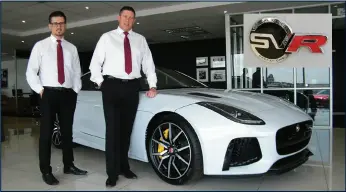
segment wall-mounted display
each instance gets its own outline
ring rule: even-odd
[[[208,82],[209,79],[208,68],[197,68],[196,71],[197,74],[196,75],[198,81],[203,82]]]
[[[226,80],[226,71],[224,70],[212,70],[210,76],[211,74],[211,82],[225,82]]]
[[[197,57],[196,60],[196,66],[208,66],[209,62],[208,64],[208,57]]]
[[[210,58],[211,64],[211,68],[224,68],[226,65],[225,56],[214,56]]]

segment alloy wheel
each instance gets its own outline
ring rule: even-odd
[[[173,123],[167,122],[169,123],[164,123],[155,128],[151,136],[149,147],[149,151],[150,157],[154,165],[160,174],[169,179],[179,179],[184,176],[189,169],[191,164],[192,158],[192,153],[189,138],[185,132],[177,125]]]

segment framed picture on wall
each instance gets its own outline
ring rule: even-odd
[[[225,82],[226,80],[226,73],[225,75],[226,71],[224,70],[212,70],[210,76],[211,74],[211,82]]]
[[[211,64],[211,68],[224,68],[226,65],[225,56],[214,56],[210,58]]]
[[[208,57],[197,57],[196,60],[196,66],[208,66],[209,62],[208,64]]]
[[[1,87],[4,88],[8,88],[8,69],[2,69],[1,72]]]
[[[209,79],[208,68],[197,68],[196,71],[196,76],[198,81],[203,82],[208,82]]]

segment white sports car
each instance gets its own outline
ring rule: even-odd
[[[191,180],[197,179],[204,175],[233,175],[260,174],[270,172],[284,172],[295,168],[306,162],[312,154],[307,147],[311,137],[312,127],[313,122],[311,117],[299,107],[279,97],[257,93],[241,91],[228,91],[209,88],[203,84],[179,72],[167,69],[157,68],[159,94],[154,98],[145,97],[145,92],[148,87],[144,78],[141,79],[143,91],[140,95],[140,101],[133,129],[129,157],[135,159],[146,162],[150,162],[157,175],[166,182],[172,184],[183,184]],[[101,93],[90,80],[90,72],[82,76],[82,89],[78,96],[73,129],[74,143],[105,151],[105,124]],[[55,146],[59,147],[61,143],[58,120],[51,140]]]

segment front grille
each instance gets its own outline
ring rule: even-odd
[[[312,132],[311,128],[312,126],[312,121],[305,121],[300,123],[291,125],[283,128],[279,130],[278,131],[276,135],[276,145],[277,151],[279,155],[284,155],[296,152],[307,146],[310,140]]]
[[[308,161],[309,157],[313,155],[313,153],[308,149],[306,149],[294,155],[290,156],[284,158],[279,160],[273,164],[268,172],[271,173],[281,174],[287,172],[296,168]]]
[[[225,155],[224,162],[222,170],[224,171],[229,170],[230,167],[244,166],[247,165],[254,163],[258,161],[262,158],[262,155],[259,143],[257,139],[258,138],[237,138],[232,140],[229,144]]]

